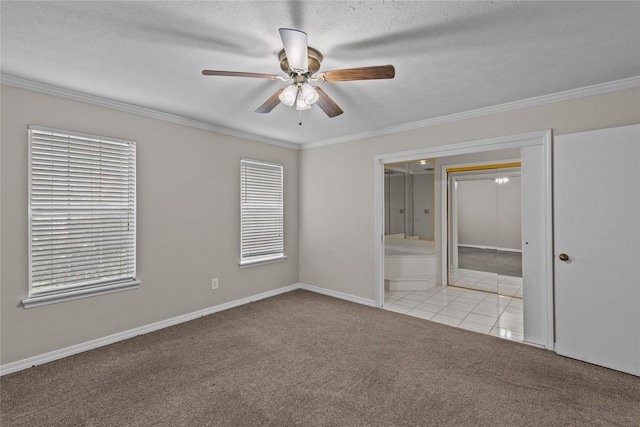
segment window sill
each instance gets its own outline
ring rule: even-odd
[[[288,258],[284,255],[280,255],[282,256],[263,258],[259,258],[241,261],[239,264],[240,268],[250,267],[258,265],[266,264],[285,261]]]
[[[53,304],[73,300],[122,291],[137,289],[142,282],[138,280],[117,283],[91,288],[72,290],[53,294],[37,295],[32,296],[22,301],[23,308],[27,309],[45,305]]]

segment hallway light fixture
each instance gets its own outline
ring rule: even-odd
[[[495,181],[498,184],[504,184],[510,181],[508,177],[499,177],[501,178],[496,178]]]

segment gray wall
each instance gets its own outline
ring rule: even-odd
[[[605,94],[581,98],[416,129],[339,144],[303,150],[300,157],[301,196],[300,201],[300,281],[309,284],[371,300],[375,300],[375,242],[380,237],[375,235],[374,216],[374,159],[375,155],[550,129],[557,135],[589,130],[640,123],[640,89],[635,88]],[[344,215],[343,206],[351,206],[349,215]],[[442,165],[436,161],[436,168]],[[436,212],[439,205],[436,198]]]
[[[1,221],[0,225],[1,273],[1,365],[88,341],[296,283],[298,279],[298,151],[246,140],[2,85],[1,150]],[[137,143],[137,271],[142,283],[139,289],[77,300],[24,310],[19,303],[28,295],[28,220],[27,216],[28,154],[27,128],[31,124],[133,140]],[[283,163],[285,183],[285,249],[288,259],[283,262],[239,269],[239,161],[242,156]],[[211,280],[214,276],[220,279],[220,290],[211,291]]]
[[[521,250],[521,190],[519,177],[510,177],[508,182],[503,184],[496,184],[493,179],[500,174],[493,173],[489,178],[469,180],[460,180],[457,184],[458,244],[504,249],[510,249]]]

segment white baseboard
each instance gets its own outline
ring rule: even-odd
[[[248,297],[211,307],[125,331],[61,349],[6,364],[0,366],[0,376],[15,372],[97,348],[182,323],[215,313],[298,289],[302,289],[337,298],[369,306],[376,306],[374,301],[355,296],[300,283],[298,283]]]
[[[374,300],[367,299],[349,294],[348,294],[319,287],[302,283],[299,283],[299,288],[305,290],[311,291],[316,293],[325,295],[333,297],[368,306],[375,307],[376,305]]]
[[[508,248],[494,247],[477,245],[465,244],[460,244],[459,242],[458,246],[461,247],[465,247],[483,249],[500,250],[498,251],[513,252],[522,253],[521,249]]]
[[[137,336],[192,320],[211,314],[284,293],[300,288],[298,284],[291,285],[215,306],[132,329],[61,349],[28,358],[0,366],[0,376],[32,367],[114,343]]]

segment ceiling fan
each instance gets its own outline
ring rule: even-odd
[[[319,70],[323,57],[321,53],[307,44],[307,33],[293,29],[281,28],[279,31],[284,49],[279,52],[280,67],[286,73],[287,77],[277,75],[256,73],[208,70],[203,70],[201,74],[211,76],[227,76],[261,78],[283,81],[292,81],[291,85],[280,89],[255,111],[259,113],[269,113],[281,102],[288,106],[295,106],[297,110],[307,110],[315,103],[331,118],[340,115],[343,111],[327,94],[323,89],[317,86],[313,86],[308,82],[336,82],[360,80],[391,79],[396,75],[393,65],[373,66],[327,71],[321,73],[314,77],[312,76]]]

